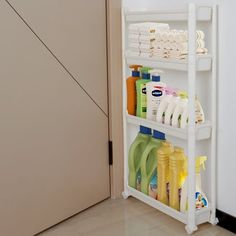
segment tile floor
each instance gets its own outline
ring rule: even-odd
[[[68,220],[42,233],[37,236],[112,236],[182,236],[187,235],[184,229],[184,225],[181,223],[162,213],[133,198],[130,198],[126,200],[121,199],[117,200],[112,200],[110,199],[92,207]],[[194,233],[194,236],[233,236],[234,234],[220,227],[207,224],[205,224],[200,226],[198,231]]]

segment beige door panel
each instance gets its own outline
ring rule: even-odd
[[[99,105],[108,114],[107,100],[106,45],[106,10],[105,6],[106,0],[49,0],[11,0],[9,1],[12,5],[20,14],[50,49],[73,75],[89,94]]]
[[[9,236],[30,236],[57,223],[66,218],[110,196],[109,187],[109,173],[107,144],[108,138],[108,119],[51,55],[6,3],[5,1],[0,1],[0,30],[1,34],[0,47],[0,137],[0,235]]]

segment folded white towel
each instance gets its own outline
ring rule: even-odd
[[[152,35],[140,35],[139,39],[140,43],[148,43],[152,42],[156,40],[155,34],[150,34]]]
[[[135,51],[129,50],[128,52],[128,56],[135,57],[141,56],[140,55],[140,51]]]
[[[137,43],[130,42],[129,44],[129,48],[132,48],[139,49],[140,45],[141,44]]]
[[[149,58],[153,56],[153,54],[148,52],[141,52],[140,55],[140,57]]]
[[[161,35],[161,38],[163,42],[167,42],[169,37],[169,31],[163,31]]]

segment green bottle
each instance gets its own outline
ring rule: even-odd
[[[141,174],[142,178],[141,185],[141,190],[144,194],[149,195],[149,185],[152,179],[156,173],[157,167],[157,151],[160,147],[162,143],[165,139],[165,134],[162,133],[158,131],[154,130],[153,135],[150,141],[146,147],[141,157]]]
[[[132,144],[129,151],[128,163],[129,169],[129,186],[136,189],[140,189],[141,188],[137,186],[141,184],[141,172],[140,168],[141,162],[141,156],[149,141],[151,137],[151,129],[146,127],[140,126],[140,131]]]
[[[136,116],[143,118],[146,118],[147,104],[146,86],[146,83],[149,82],[150,82],[150,73],[147,72],[153,68],[147,67],[143,67],[140,69],[141,73],[141,79],[140,79],[136,81],[137,99],[137,105]]]

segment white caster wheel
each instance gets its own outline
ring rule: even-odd
[[[130,196],[125,192],[126,191],[122,192],[123,199],[126,199]]]
[[[188,235],[189,234],[190,235],[191,234],[198,229],[197,228],[196,226],[192,227],[191,227],[187,225],[186,224],[185,229]]]
[[[210,220],[210,223],[214,226],[218,224],[219,222],[218,218],[214,218]]]

